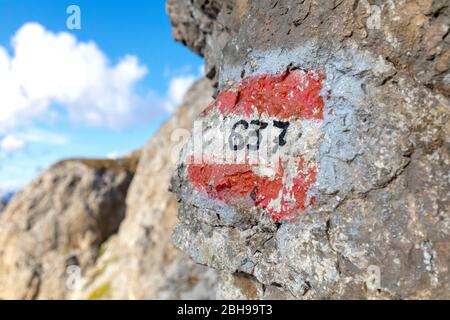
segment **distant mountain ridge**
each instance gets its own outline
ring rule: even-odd
[[[12,199],[15,193],[14,191],[1,191],[0,189],[0,201],[7,203]]]
[[[15,193],[16,192],[10,191],[1,191],[0,189],[0,213],[1,213],[9,202],[10,202],[13,197]]]

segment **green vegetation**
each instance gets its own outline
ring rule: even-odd
[[[98,259],[103,256],[103,255],[106,251],[107,246],[105,241],[104,243],[102,243],[98,250],[97,255],[97,259]]]
[[[104,283],[92,291],[88,297],[87,296],[86,300],[99,300],[106,297],[109,293],[111,289],[111,284],[109,283]]]

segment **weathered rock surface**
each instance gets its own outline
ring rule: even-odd
[[[249,0],[195,0],[191,1],[167,0],[167,10],[171,19],[174,38],[190,48],[198,54],[205,57],[205,73],[210,79],[215,79],[217,72],[217,67],[222,56],[222,50],[228,42],[239,30],[240,22],[248,10]],[[215,80],[214,85],[218,85]]]
[[[200,132],[212,142],[239,119],[271,122],[285,116],[283,108],[268,112],[266,92],[284,85],[285,80],[298,85],[299,92],[285,93],[275,97],[280,105],[292,98],[298,102],[298,110],[306,110],[298,117],[287,117],[293,124],[287,131],[284,149],[287,155],[305,159],[304,168],[296,167],[303,175],[299,187],[308,201],[300,206],[295,194],[284,194],[281,200],[296,208],[292,215],[275,218],[270,209],[279,210],[274,200],[264,207],[265,195],[259,195],[260,181],[270,184],[279,178],[264,178],[261,166],[232,167],[235,163],[213,167],[210,162],[191,167],[195,139],[191,138],[181,154],[171,187],[180,201],[179,222],[173,236],[174,242],[197,262],[221,270],[218,297],[251,299],[272,298],[316,299],[321,298],[380,298],[395,299],[418,298],[450,298],[449,130],[450,54],[449,22],[450,8],[445,1],[330,1],[304,0],[298,1],[266,0],[235,2],[169,0],[175,37],[205,57],[210,76],[218,82],[219,100],[200,116],[203,126]],[[309,89],[311,81],[319,81],[320,92],[311,114],[306,111],[311,101],[299,98],[317,94]],[[281,167],[292,173],[292,163],[282,160]],[[185,21],[180,18],[186,10],[191,13]],[[212,155],[218,148],[204,149]],[[290,178],[283,176],[283,183],[289,184]]]
[[[119,233],[102,246],[102,254],[94,268],[87,272],[81,285],[71,297],[79,299],[209,299],[215,298],[217,278],[215,271],[196,264],[175,247],[170,240],[171,233],[177,221],[177,200],[168,190],[171,177],[179,151],[188,137],[192,123],[204,106],[210,103],[213,89],[209,80],[204,79],[194,84],[187,94],[181,106],[176,112],[149,141],[143,149],[136,173],[128,193],[126,217],[120,228]]]
[[[137,158],[126,158],[118,160],[69,160],[58,163],[44,172],[22,191],[17,194],[0,217],[0,299],[66,299],[72,289],[78,273],[94,263],[100,246],[110,235],[116,232],[125,215],[125,198],[137,164]]]
[[[13,194],[12,192],[8,192],[0,190],[0,213],[5,209],[7,205],[11,200],[13,196]]]

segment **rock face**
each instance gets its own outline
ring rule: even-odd
[[[85,275],[82,285],[71,297],[79,299],[209,299],[215,298],[217,277],[215,271],[196,264],[176,248],[170,241],[171,233],[177,221],[177,199],[168,191],[171,176],[180,150],[187,139],[193,121],[204,106],[210,103],[213,89],[209,80],[205,79],[194,84],[187,94],[181,106],[176,112],[149,141],[143,149],[136,174],[128,192],[126,217],[120,228],[118,235],[111,238],[102,248],[102,255],[94,267]]]
[[[119,160],[101,160],[79,159],[63,161],[48,169],[17,195],[0,217],[0,299],[211,299],[216,297],[217,274],[214,270],[198,265],[171,244],[170,237],[177,220],[177,199],[169,191],[169,183],[179,151],[189,136],[193,120],[205,105],[211,102],[213,90],[210,80],[204,79],[193,85],[180,108],[143,149]]]
[[[11,200],[13,196],[13,193],[11,192],[2,192],[0,189],[0,213],[5,209],[7,205]]]
[[[137,164],[137,159],[132,158],[117,160],[69,160],[58,163],[43,173],[22,191],[17,194],[0,217],[0,299],[63,299],[68,297],[81,271],[94,263],[102,243],[111,235],[116,232],[125,215],[125,198]]]
[[[174,243],[197,262],[221,270],[218,297],[252,299],[270,298],[295,299],[351,298],[362,299],[450,298],[449,130],[450,58],[449,20],[450,10],[445,1],[304,1],[263,0],[245,1],[194,1],[168,0],[175,37],[205,57],[209,77],[213,78],[218,88],[218,98],[199,116],[194,134],[183,149],[172,182],[172,189],[180,201],[179,219],[173,237]]]
[[[4,210],[7,204],[7,203],[1,200],[0,201],[0,213]]]
[[[217,75],[217,68],[222,55],[222,50],[228,42],[239,30],[240,22],[248,10],[249,1],[245,0],[195,0],[191,1],[167,0],[167,10],[171,19],[174,38],[190,48],[198,54],[205,57],[205,69],[206,75],[213,80]],[[215,87],[218,83],[214,81]]]

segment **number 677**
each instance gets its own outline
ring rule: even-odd
[[[231,149],[235,151],[241,150],[245,147],[249,150],[255,151],[259,150],[260,146],[261,138],[261,130],[268,128],[268,123],[260,120],[251,120],[249,124],[246,120],[240,120],[234,124],[232,128],[232,131],[228,139],[228,142]],[[280,134],[274,139],[274,143],[278,146],[284,146],[286,143],[285,137],[289,126],[289,122],[273,120],[273,126],[282,130],[281,131]],[[250,125],[252,125],[255,127],[249,131],[249,135],[246,139],[237,131],[238,127],[243,127],[244,130],[249,130]],[[251,144],[247,143],[250,137],[256,137],[256,144]]]

